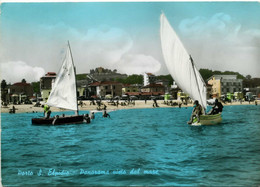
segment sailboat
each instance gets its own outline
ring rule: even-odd
[[[206,95],[207,91],[205,82],[204,81],[196,67],[191,56],[187,51],[179,38],[174,30],[171,26],[163,12],[160,17],[160,31],[162,51],[164,59],[168,70],[175,81],[182,90],[184,92],[188,94],[193,101],[198,100],[204,110],[202,115],[200,117],[200,122],[195,122],[196,118],[192,123],[192,125],[212,125],[220,123],[222,120],[221,114],[211,115],[206,115],[207,100]]]
[[[68,41],[67,51],[61,67],[58,73],[49,96],[46,104],[49,106],[65,109],[75,111],[75,115],[71,116],[57,116],[50,118],[33,118],[32,120],[32,124],[37,125],[54,125],[69,124],[82,123],[84,120],[84,115],[79,115],[78,103],[77,99],[76,76],[75,69],[69,42]]]

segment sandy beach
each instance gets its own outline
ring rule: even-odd
[[[146,104],[144,100],[136,100],[134,105],[132,104],[124,106],[118,105],[118,107],[113,105],[107,101],[102,101],[101,109],[102,107],[103,109],[104,103],[107,107],[106,110],[112,110],[127,109],[146,108],[153,108],[153,103],[155,103],[151,100],[147,100]],[[14,106],[15,106],[16,110],[16,113],[39,113],[43,112],[43,108],[41,107],[35,107],[34,104],[20,104],[22,105],[8,105],[7,107],[1,106],[1,113],[9,113],[9,110]],[[90,105],[90,101],[83,101],[83,103],[81,107],[79,104],[79,110],[82,111],[86,111],[97,110],[98,105]],[[242,102],[242,104],[239,102],[234,102],[230,103],[221,103],[225,106],[234,105],[255,105],[255,102],[246,102]],[[164,100],[158,100],[157,102],[160,108],[161,107],[167,108],[175,107],[179,107],[177,106],[172,106],[164,104]],[[51,107],[51,111],[67,111],[62,109]],[[183,105],[183,103],[181,107],[191,107],[192,105],[193,104]],[[120,101],[120,103],[122,102],[124,101]],[[172,102],[176,102],[178,101],[174,101]],[[259,100],[258,103],[259,105]]]

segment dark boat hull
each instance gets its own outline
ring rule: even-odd
[[[45,119],[47,118],[33,118],[32,120],[32,124],[35,125],[55,125],[72,124],[83,123],[84,117],[83,115],[80,115],[76,116],[70,116],[60,117],[56,118],[56,117]]]

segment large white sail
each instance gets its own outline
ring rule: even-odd
[[[194,100],[198,100],[201,105],[206,109],[206,87],[204,82],[199,72],[195,67],[192,61],[190,56],[187,52],[185,48],[175,32],[169,23],[167,19],[164,14],[161,14],[160,20],[161,24],[160,33],[161,37],[161,41],[162,51],[166,65],[171,75],[179,87],[186,93]]]
[[[66,109],[77,111],[78,109],[77,102],[76,87],[76,83],[75,70],[71,53],[69,43],[68,45],[66,55],[61,68],[57,76],[48,99],[47,104],[50,106]]]

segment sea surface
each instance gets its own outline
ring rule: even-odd
[[[204,185],[209,186],[260,186],[260,105],[247,106],[225,106],[223,113],[223,123],[213,126],[190,126],[186,124],[190,116],[192,108],[162,108],[119,110],[110,112],[111,118],[102,118],[102,113],[96,113],[96,117],[91,124],[52,126],[33,126],[30,118],[41,117],[42,113],[8,114],[1,114],[1,143],[2,161],[1,166],[2,184],[6,186],[89,186],[129,186],[133,185],[178,186]],[[87,113],[87,110],[80,113]]]

